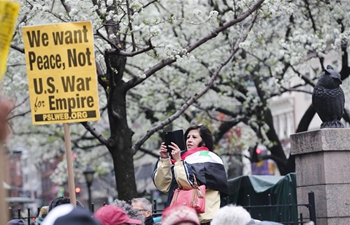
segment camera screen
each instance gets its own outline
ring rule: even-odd
[[[180,150],[185,150],[185,144],[184,140],[183,131],[181,130],[176,130],[171,132],[166,132],[165,135],[165,140],[164,140],[166,147],[167,145],[167,150],[169,153],[173,150],[169,147],[168,147],[171,143],[172,142],[173,142],[179,146]]]

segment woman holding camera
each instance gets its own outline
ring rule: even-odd
[[[152,177],[154,183],[158,190],[169,194],[167,204],[169,206],[176,188],[180,187],[186,190],[191,189],[194,185],[194,175],[199,186],[203,184],[206,186],[206,197],[205,212],[198,215],[202,225],[209,224],[215,213],[220,207],[220,199],[221,195],[228,195],[228,189],[226,172],[222,161],[213,151],[213,141],[211,132],[206,126],[200,125],[195,126],[190,126],[186,131],[184,135],[186,142],[186,150],[182,151],[173,141],[170,146],[171,152],[167,153],[167,147],[164,142],[161,144],[159,152],[161,156],[156,165]]]

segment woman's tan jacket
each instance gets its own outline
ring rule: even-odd
[[[158,162],[155,170],[153,174],[153,180],[155,185],[157,189],[165,193],[169,193],[168,199],[168,203],[170,203],[174,190],[178,187],[174,188],[174,179],[178,185],[184,189],[191,189],[193,184],[188,178],[189,177],[188,168],[184,165],[184,161],[178,161],[173,165],[170,160],[170,158],[163,159],[161,158]],[[220,195],[219,191],[208,189],[206,191],[206,196],[205,213],[198,214],[200,222],[203,223],[209,222],[212,220],[213,216],[220,207]]]

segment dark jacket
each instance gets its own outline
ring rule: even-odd
[[[144,224],[147,225],[154,225],[154,221],[152,216],[148,216],[150,217],[145,218]]]

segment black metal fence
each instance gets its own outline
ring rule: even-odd
[[[24,220],[25,223],[29,225],[34,224],[35,220],[39,214],[40,210],[40,208],[37,209],[37,213],[33,212],[34,211],[29,208],[27,210],[27,216],[22,216],[22,210],[20,209],[14,210],[11,208],[9,208],[9,218],[14,219],[20,219]]]
[[[315,202],[314,193],[309,191],[308,196],[308,203],[302,204],[292,204],[291,194],[289,194],[290,204],[272,204],[271,195],[268,195],[268,205],[250,205],[250,197],[251,196],[247,195],[248,202],[249,204],[243,207],[251,214],[254,219],[261,220],[265,220],[277,222],[281,223],[285,225],[301,225],[307,222],[312,221],[316,224]],[[162,210],[157,209],[157,205],[154,200],[153,207],[153,216],[161,216]],[[298,212],[302,207],[306,208],[309,214],[306,218],[301,212],[298,216]],[[287,221],[283,221],[282,217],[283,218],[288,218]],[[228,201],[226,204],[230,204]]]
[[[25,211],[27,211],[26,216],[24,216],[22,215],[22,211],[21,209],[17,209],[15,210],[11,208],[9,208],[9,218],[12,219],[21,219],[28,225],[36,224],[35,223],[35,221],[37,217],[38,217],[40,212],[40,208],[38,208],[36,212],[35,212],[29,208]],[[89,209],[92,212],[94,212],[94,203],[92,203]],[[107,203],[103,203],[104,206]]]
[[[313,192],[308,192],[308,203],[304,204],[292,204],[291,195],[290,195],[290,204],[271,204],[271,195],[268,196],[268,205],[250,205],[250,197],[251,196],[247,195],[248,201],[248,205],[242,206],[251,214],[254,219],[262,220],[266,220],[278,222],[287,225],[301,225],[307,222],[312,221],[317,225],[316,221],[315,204],[315,198]],[[23,217],[21,214],[21,210],[19,209],[15,211],[9,209],[10,218],[15,219],[21,219],[25,221],[28,225],[34,224],[35,220],[39,214],[41,208],[37,208],[37,213],[33,212],[29,209],[27,209],[27,216]],[[154,201],[153,206],[153,216],[160,216],[163,210],[162,209],[158,210],[156,201]],[[309,214],[306,218],[301,212],[298,216],[298,209],[301,207],[306,208]],[[94,213],[94,204],[92,203],[90,210]],[[282,218],[288,218],[288,221],[282,221]],[[277,214],[277,219],[275,218]]]
[[[287,225],[294,225],[303,224],[310,221],[313,221],[315,225],[316,225],[315,199],[313,192],[308,192],[308,203],[304,204],[292,204],[292,198],[290,193],[289,196],[289,204],[271,204],[272,200],[271,199],[271,195],[268,195],[268,205],[250,205],[250,195],[247,196],[248,200],[248,205],[242,206],[251,214],[254,219],[262,220],[266,220],[278,222]],[[300,211],[306,211],[301,208],[306,208],[308,212],[307,217],[304,217],[303,213],[297,213]],[[283,218],[287,218],[287,221],[283,221]]]

